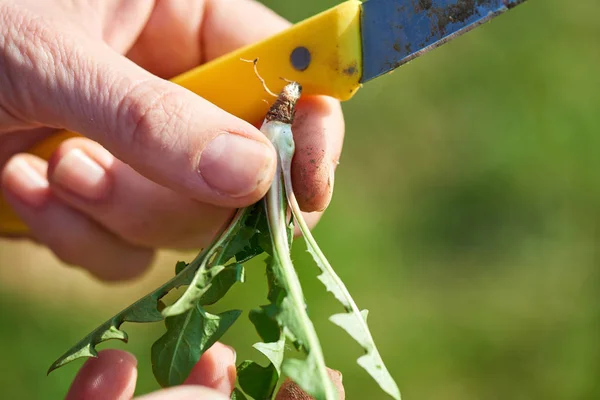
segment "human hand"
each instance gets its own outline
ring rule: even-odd
[[[80,370],[72,384],[65,400],[124,400],[133,398],[136,385],[137,373],[137,361],[131,354],[120,350],[111,349],[101,351],[98,358],[89,359]],[[137,398],[139,400],[225,400],[230,398],[236,379],[235,353],[229,347],[217,343],[206,351],[191,372],[183,386],[175,387],[157,391]],[[306,400],[310,399],[298,386],[287,380],[281,387],[275,400]],[[341,375],[333,370],[329,370],[330,375],[340,394],[340,400],[345,398]]]
[[[82,266],[100,279],[113,280],[132,278],[143,272],[150,263],[155,248],[196,248],[205,246],[236,208],[252,204],[266,193],[277,165],[273,147],[256,127],[229,114],[205,100],[165,79],[286,28],[290,24],[253,0],[164,0],[146,1],[108,0],[100,2],[89,0],[0,0],[0,148],[1,188],[5,198],[31,230],[32,238],[47,246],[66,263]],[[334,170],[341,151],[344,127],[340,104],[328,97],[306,97],[299,103],[294,130],[297,151],[293,165],[294,188],[303,211],[312,212],[308,220],[314,224],[331,199]],[[23,152],[57,129],[69,129],[85,136],[63,142],[48,162]]]

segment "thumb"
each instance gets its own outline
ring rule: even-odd
[[[31,125],[47,125],[76,131],[99,143],[123,161],[151,180],[202,201],[227,207],[241,207],[257,201],[267,190],[275,170],[276,160],[274,149],[264,135],[250,124],[226,112],[182,87],[154,76],[114,51],[105,43],[68,26],[55,24],[17,6],[3,5],[0,15],[0,68],[0,87],[11,89],[9,94],[0,94],[0,105]]]

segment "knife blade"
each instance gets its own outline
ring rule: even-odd
[[[366,82],[392,70],[438,47],[496,17],[526,1],[524,0],[369,0],[362,4],[361,25],[361,33],[363,56],[363,72],[361,82]]]

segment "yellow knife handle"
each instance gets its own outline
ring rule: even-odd
[[[361,1],[351,0],[301,22],[278,34],[254,45],[247,46],[173,78],[173,82],[188,89],[232,114],[252,123],[259,123],[275,99],[266,93],[251,64],[242,60],[258,60],[258,71],[271,91],[278,93],[286,83],[282,78],[298,82],[303,86],[303,95],[326,95],[345,101],[352,97],[360,87],[361,69],[360,13]],[[11,235],[26,234],[28,228],[0,196],[0,234]],[[62,141],[78,135],[72,132],[62,131],[35,146],[29,152],[47,160]]]

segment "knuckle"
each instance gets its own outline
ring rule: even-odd
[[[177,132],[186,126],[185,115],[185,104],[182,100],[180,94],[166,82],[152,80],[143,80],[130,84],[122,96],[118,106],[118,116],[122,126],[116,131],[123,135],[120,139],[124,139],[132,150],[150,147],[157,144],[161,146],[174,145],[178,139]]]

